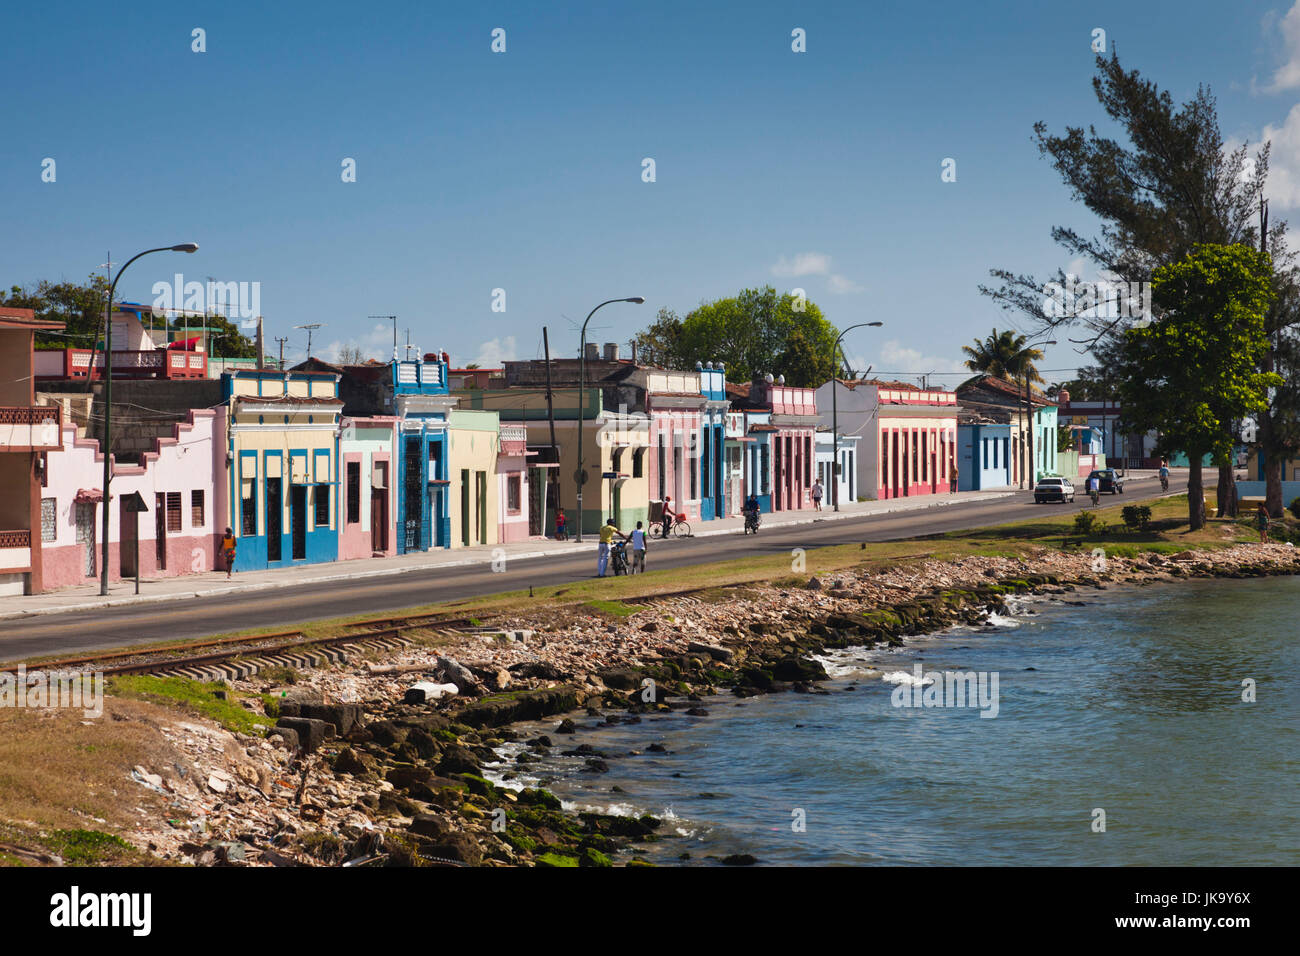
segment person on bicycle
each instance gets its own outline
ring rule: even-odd
[[[1086,483],[1088,492],[1095,508],[1099,503],[1100,490],[1099,487],[1099,479],[1094,476],[1089,476]]]
[[[670,536],[674,521],[677,516],[671,509],[671,497],[666,495],[663,502],[662,523],[662,537],[666,539]]]
[[[1168,484],[1170,472],[1166,462],[1162,461],[1159,470],[1159,476],[1161,484],[1163,490],[1168,490]]]

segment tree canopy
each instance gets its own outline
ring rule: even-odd
[[[1205,523],[1201,482],[1201,459],[1208,452],[1218,465],[1231,460],[1233,420],[1261,412],[1268,404],[1268,389],[1281,383],[1279,376],[1259,371],[1258,364],[1269,347],[1263,320],[1273,298],[1272,265],[1268,255],[1245,245],[1201,244],[1180,261],[1159,268],[1153,276],[1153,294],[1162,318],[1126,330],[1116,369],[1123,427],[1160,433],[1157,452],[1185,451],[1190,459],[1189,522],[1193,531]]]
[[[743,290],[735,296],[704,303],[680,319],[673,310],[661,309],[654,323],[634,338],[640,360],[647,364],[688,369],[694,368],[696,362],[724,362],[729,381],[749,381],[753,375],[784,375],[788,384],[800,387],[817,387],[830,379],[836,370],[833,354],[837,332],[815,304],[769,287]]]
[[[994,328],[985,340],[975,339],[972,345],[962,347],[962,351],[968,356],[964,364],[972,371],[989,374],[1015,382],[1023,383],[1027,377],[1030,383],[1042,383],[1043,379],[1033,363],[1043,358],[1043,352],[1036,347],[1026,347],[1028,337],[1007,329],[1001,332]]]

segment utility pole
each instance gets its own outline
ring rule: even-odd
[[[547,412],[549,427],[551,454],[557,465],[556,484],[557,508],[561,500],[560,480],[562,469],[558,468],[559,461],[556,443],[554,414],[553,409],[553,396],[551,384],[551,368],[549,350],[548,332],[547,328],[543,326],[543,338],[546,374],[546,392]]]
[[[256,333],[256,356],[257,366],[260,370],[264,365],[264,338],[263,317],[259,315],[257,318]]]
[[[285,343],[288,341],[287,337],[275,337],[275,341],[278,343],[279,349],[279,368],[282,372],[284,368],[284,357],[283,355]]]

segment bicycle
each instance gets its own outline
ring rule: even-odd
[[[681,515],[676,515],[670,533],[676,537],[689,537],[691,534],[691,529],[689,523],[685,521]],[[655,539],[663,539],[665,536],[662,522],[656,522],[651,529],[651,537]]]
[[[1169,481],[1168,476],[1164,476],[1160,476],[1160,481],[1162,492],[1167,492],[1169,488]]]

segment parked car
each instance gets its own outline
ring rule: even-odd
[[[1123,492],[1123,480],[1115,470],[1109,469],[1095,470],[1091,471],[1088,477],[1099,479],[1098,491],[1105,493],[1119,494]]]
[[[1075,501],[1075,491],[1071,482],[1067,478],[1048,477],[1040,479],[1034,489],[1035,503],[1041,503],[1053,501],[1070,502]]]

